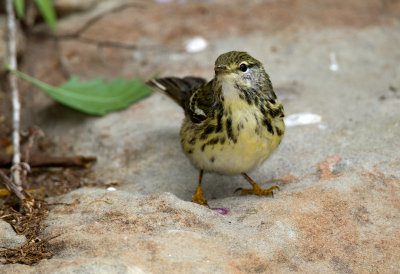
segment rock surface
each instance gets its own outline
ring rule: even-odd
[[[181,110],[168,99],[157,93],[125,110],[100,118],[84,116],[55,103],[36,90],[29,118],[53,139],[61,152],[94,155],[100,158],[94,169],[99,181],[120,181],[116,191],[83,188],[48,201],[64,203],[50,210],[45,232],[47,236],[61,235],[50,242],[54,257],[31,267],[20,265],[0,266],[0,270],[9,273],[48,272],[117,273],[295,273],[398,273],[400,268],[400,154],[400,65],[400,31],[400,4],[396,1],[386,1],[384,5],[374,1],[336,1],[330,5],[317,1],[249,1],[240,10],[226,1],[187,2],[170,4],[150,3],[142,10],[128,9],[108,16],[85,32],[86,37],[138,44],[143,49],[134,51],[109,48],[97,51],[95,46],[76,41],[63,41],[60,46],[69,69],[85,78],[106,75],[110,78],[120,75],[150,77],[159,71],[163,76],[192,74],[212,78],[213,62],[219,54],[229,50],[245,50],[264,63],[279,97],[284,103],[286,114],[311,113],[322,117],[319,123],[288,127],[282,144],[273,156],[250,175],[264,187],[276,184],[282,189],[273,198],[233,195],[234,190],[247,184],[241,176],[224,176],[205,174],[203,182],[205,195],[212,207],[229,209],[230,214],[222,215],[189,202],[196,186],[198,173],[181,151],[178,132],[183,116]],[[26,70],[44,81],[55,84],[63,82],[63,75],[53,67],[58,57],[51,43],[31,41],[30,54],[26,56]],[[202,36],[210,43],[206,50],[195,54],[185,53],[185,40],[195,36]],[[71,17],[60,20],[60,31],[78,29]],[[260,16],[245,17],[246,12],[256,12]],[[81,13],[79,23],[87,20],[87,15]],[[31,64],[35,58],[42,58],[43,62]]]
[[[0,246],[5,246],[13,248],[15,248],[19,246],[24,243],[26,239],[25,236],[21,235],[16,235],[16,233],[13,229],[11,225],[6,222],[2,220],[0,222]]]

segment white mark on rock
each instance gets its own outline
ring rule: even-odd
[[[197,37],[195,37],[185,42],[186,51],[191,53],[198,52],[199,52],[203,50],[208,46],[208,42],[203,38],[199,36]]]
[[[330,63],[329,68],[331,71],[338,71],[339,69],[339,64],[337,62],[336,58],[336,54],[333,52],[332,51],[329,55],[330,59]]]
[[[296,114],[292,114],[288,116],[284,119],[285,121],[285,125],[288,127],[301,125],[305,125],[319,123],[322,119],[320,115],[309,113],[298,113]]]
[[[108,187],[107,190],[108,191],[116,191],[116,188],[112,187]]]
[[[296,238],[296,232],[289,226],[283,224],[282,222],[278,221],[277,220],[276,225],[279,227],[280,231],[285,232],[288,237],[294,239],[292,238]]]
[[[322,130],[325,130],[329,127],[325,124],[320,124],[319,123],[318,128]]]
[[[341,161],[347,166],[350,166],[352,164],[351,160],[347,159]]]

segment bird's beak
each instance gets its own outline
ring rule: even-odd
[[[231,70],[227,69],[227,67],[225,66],[219,66],[214,68],[216,74],[219,73],[226,74],[231,73]]]

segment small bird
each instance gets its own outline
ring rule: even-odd
[[[230,51],[219,56],[215,62],[215,77],[207,83],[204,79],[196,77],[187,77],[183,78],[169,77],[152,80],[148,84],[157,88],[170,97],[184,109],[185,117],[180,132],[180,139],[183,150],[194,166],[200,170],[198,185],[192,201],[202,205],[208,206],[201,187],[203,171],[214,172],[225,175],[242,174],[247,181],[252,185],[252,189],[238,188],[235,192],[239,191],[243,194],[268,195],[273,195],[273,189],[279,189],[276,185],[264,190],[246,174],[262,164],[278,146],[281,141],[285,130],[283,106],[277,99],[271,82],[261,63],[246,52]]]

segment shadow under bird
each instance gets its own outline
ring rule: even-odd
[[[252,185],[251,189],[238,188],[235,192],[239,190],[242,194],[273,195],[273,189],[279,189],[276,185],[264,190],[250,178],[247,173],[262,164],[280,144],[285,131],[283,106],[277,99],[269,77],[261,63],[246,52],[232,51],[220,55],[215,62],[215,77],[209,82],[197,77],[187,77],[183,78],[169,77],[152,80],[148,83],[165,93],[183,108],[185,116],[180,133],[180,139],[183,150],[195,167],[200,170],[198,186],[191,202],[208,206],[201,187],[203,171],[214,172],[227,175],[240,174]]]

